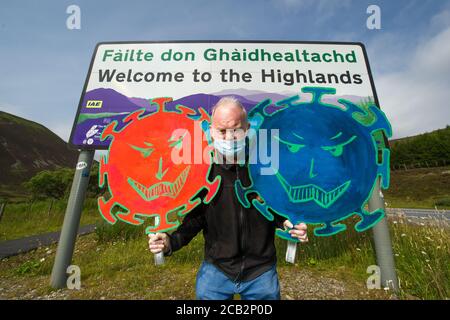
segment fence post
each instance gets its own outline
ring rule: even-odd
[[[52,197],[51,200],[50,205],[47,212],[47,216],[50,216],[51,210],[53,206],[53,202],[54,200]]]
[[[6,206],[6,202],[2,202],[0,205],[0,222],[3,216],[3,214],[5,210]]]

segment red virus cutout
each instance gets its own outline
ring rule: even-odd
[[[213,149],[206,138],[204,127],[210,120],[209,116],[202,107],[197,111],[179,104],[174,111],[166,111],[165,106],[172,98],[156,98],[151,101],[157,106],[157,111],[144,116],[145,108],[134,112],[124,119],[126,126],[119,131],[115,130],[119,122],[114,121],[103,130],[101,139],[112,138],[109,148],[108,157],[104,156],[100,160],[99,185],[103,187],[107,175],[110,198],[99,197],[98,205],[100,213],[109,223],[113,224],[120,220],[133,225],[141,225],[145,218],[154,217],[155,225],[146,228],[146,233],[167,231],[176,228],[179,224],[178,220],[169,221],[169,215],[184,216],[202,202],[209,203],[217,192],[220,184],[220,177],[216,177],[212,182],[208,180],[213,154]],[[206,195],[201,198],[202,191],[206,191]],[[113,209],[117,209],[113,214]]]

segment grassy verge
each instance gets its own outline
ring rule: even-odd
[[[0,223],[0,241],[15,239],[48,232],[57,231],[61,229],[64,217],[67,201],[60,200],[54,201],[50,211],[49,209],[51,204],[50,200],[45,201],[39,201],[32,203],[20,202],[22,203],[8,203]],[[96,199],[86,199],[84,208],[81,219],[80,225],[92,224],[102,220],[97,209]]]
[[[196,236],[190,244],[166,259],[166,263],[159,267],[154,266],[153,258],[147,248],[147,240],[142,227],[123,227],[118,224],[108,231],[102,227],[94,234],[82,237],[78,240],[73,263],[81,267],[82,276],[82,290],[53,291],[48,284],[54,257],[54,246],[43,248],[31,253],[3,260],[0,264],[0,296],[7,298],[19,298],[24,291],[25,298],[116,299],[195,299],[195,276],[203,257],[203,235]],[[371,232],[358,233],[353,230],[354,220],[349,219],[347,232],[328,238],[315,237],[311,235],[309,243],[299,247],[295,265],[284,263],[286,242],[280,239],[276,240],[278,256],[278,267],[282,289],[283,299],[368,299],[385,299],[390,297],[381,290],[366,290],[365,285],[368,275],[366,271],[367,267],[375,263],[371,240]],[[449,226],[437,223],[433,225],[416,225],[397,219],[390,223],[397,270],[400,279],[401,291],[400,299],[448,299],[450,291],[450,235]],[[305,292],[299,291],[300,287],[304,288]]]
[[[196,274],[202,260],[203,241],[201,236],[194,238],[192,242],[172,257],[166,259],[165,265],[154,266],[153,256],[148,252],[146,239],[142,237],[131,238],[127,241],[117,241],[99,242],[95,233],[80,238],[77,243],[73,264],[81,267],[81,290],[54,290],[48,285],[54,256],[54,247],[38,249],[34,252],[4,260],[0,264],[0,298],[11,299],[127,299],[194,299]],[[363,284],[350,277],[344,282],[330,277],[325,277],[318,272],[310,271],[298,265],[279,265],[278,270],[282,287],[282,299],[337,299],[341,298],[356,299],[370,298],[374,299],[387,298],[384,292],[369,291],[365,289]],[[299,290],[300,286],[306,289],[303,293]],[[330,291],[330,284],[337,289]],[[321,289],[317,290],[319,282]]]
[[[432,223],[412,224],[405,218],[390,218],[390,228],[397,272],[400,280],[402,298],[415,297],[423,299],[448,299],[450,295],[450,231],[448,223],[441,220],[436,220]],[[350,276],[365,282],[368,276],[366,272],[368,266],[376,264],[371,231],[360,233],[353,230],[353,225],[356,219],[347,219],[348,230],[332,237],[323,238],[311,237],[309,244],[301,247],[298,257],[298,263],[327,274],[331,273],[343,279]],[[276,241],[279,246],[278,252],[283,252],[287,243]]]
[[[391,171],[391,181],[389,189],[384,192],[386,201],[389,207],[416,208],[433,208],[436,206],[440,209],[450,209],[450,166],[445,167],[423,168]]]

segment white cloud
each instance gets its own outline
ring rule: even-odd
[[[375,79],[381,107],[386,113],[391,122],[393,128],[394,138],[404,137],[434,130],[450,124],[450,27],[447,27],[433,37],[420,41],[412,53],[406,53],[399,58],[409,59],[404,68],[399,71],[384,74]]]
[[[374,31],[378,33],[371,40],[367,42],[367,49],[370,61],[376,69],[377,72],[384,73],[389,73],[395,70],[406,68],[408,63],[416,48],[418,42],[417,37],[408,37],[407,41],[403,34],[402,34],[383,30],[382,32]]]
[[[441,28],[450,26],[450,10],[444,10],[432,17],[430,23],[430,27],[433,29],[441,29]]]

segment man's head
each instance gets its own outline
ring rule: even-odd
[[[220,99],[212,109],[212,114],[211,135],[214,140],[239,140],[246,136],[245,134],[249,127],[249,124],[247,118],[247,112],[241,103],[235,98],[231,96],[227,96]]]
[[[250,125],[248,121],[246,111],[242,104],[234,97],[227,96],[220,99],[212,109],[212,113],[211,136],[213,140],[215,148],[223,155],[229,157],[240,153],[244,150],[245,144],[245,137]]]

